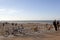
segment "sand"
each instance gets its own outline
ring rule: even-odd
[[[28,31],[26,32],[27,34],[21,36],[20,34],[19,36],[13,36],[13,35],[10,35],[8,37],[4,37],[4,36],[0,35],[0,40],[60,40],[60,30],[57,31],[54,30],[54,28],[51,29],[49,31],[48,28],[50,28],[50,26],[49,25],[46,27],[46,25],[45,24],[39,24],[39,23],[27,23],[27,24],[23,24],[24,27],[25,27],[26,30],[25,31]],[[39,28],[38,29],[39,31],[38,32],[35,32],[32,30],[35,27],[38,25]],[[4,27],[6,27],[6,28],[11,28],[12,27],[11,24],[6,25]],[[1,31],[3,30],[3,28],[0,28]],[[0,24],[1,27],[3,26]],[[20,26],[20,25],[17,25],[17,26]],[[2,33],[4,32],[4,31]],[[9,26],[10,25],[10,26]],[[14,27],[15,27],[15,26]],[[16,28],[17,28],[17,27]],[[32,28],[32,29],[31,29]]]
[[[9,37],[0,37],[0,40],[60,40],[60,30],[50,33],[49,32],[37,35],[30,36],[30,35],[25,36],[21,36]]]

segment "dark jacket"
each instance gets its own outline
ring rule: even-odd
[[[59,24],[59,21],[57,21],[57,24]]]
[[[53,23],[53,24],[55,27],[57,23],[56,22],[55,20]]]

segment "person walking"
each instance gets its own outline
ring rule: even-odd
[[[56,32],[57,30],[57,21],[55,20],[54,19],[53,23],[55,30]]]

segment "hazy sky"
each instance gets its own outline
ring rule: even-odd
[[[0,20],[49,20],[60,19],[60,0],[0,0]]]

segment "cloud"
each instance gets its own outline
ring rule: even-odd
[[[7,9],[2,8],[4,9],[0,8],[0,15],[7,15],[5,16],[10,15],[8,16],[12,15],[10,16],[14,15],[17,16],[21,13],[22,14],[24,10],[22,9],[18,10],[14,9],[9,9],[5,8]]]
[[[0,9],[0,14],[12,14],[17,13],[17,10],[9,9]]]
[[[38,15],[37,17],[35,14],[32,13],[32,12],[21,9],[18,10],[14,9],[4,8],[0,8],[0,20],[54,20],[55,19],[60,20],[60,18],[56,16],[52,17],[54,16],[47,17]]]
[[[0,20],[20,20],[20,17],[16,16],[0,16]]]
[[[10,9],[4,8],[0,8],[0,20],[21,20],[22,19],[20,15],[19,17],[19,13],[21,13],[25,10],[20,9],[22,10]]]

